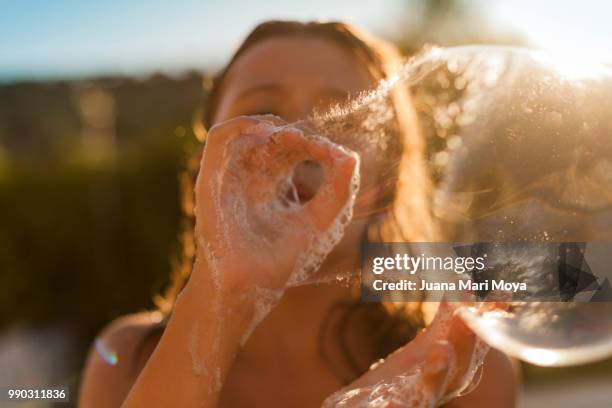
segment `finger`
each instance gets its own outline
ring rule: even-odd
[[[200,164],[200,170],[196,182],[196,202],[203,204],[210,200],[201,200],[202,196],[210,193],[209,190],[215,190],[215,177],[212,176],[220,169],[220,163],[223,158],[224,149],[228,141],[237,136],[246,128],[259,123],[256,119],[245,117],[238,117],[213,126],[208,133],[205,145],[202,152]]]
[[[454,351],[452,346],[448,342],[442,341],[437,344],[429,353],[424,363],[421,382],[427,399],[432,402],[437,402],[443,398],[447,389],[450,375],[454,367],[455,363]]]
[[[206,143],[204,147],[200,164],[200,172],[196,184],[196,190],[199,191],[199,186],[203,181],[200,176],[203,175],[209,175],[219,169],[225,147],[229,141],[243,133],[247,129],[261,123],[261,120],[245,116],[242,116],[223,122],[212,127],[207,136]]]
[[[359,385],[354,383],[327,399],[324,404],[324,408],[341,406],[346,407],[357,407],[374,405],[387,408],[421,407],[425,406],[429,407],[438,406],[438,402],[444,397],[449,374],[453,366],[453,348],[446,342],[438,342],[429,352],[423,365],[412,367],[412,370],[405,371],[401,375],[384,378],[373,384]]]
[[[451,375],[448,387],[450,391],[463,389],[470,382],[476,368],[481,362],[476,361],[476,351],[479,347],[483,352],[482,359],[486,353],[486,347],[468,327],[457,314],[453,319],[447,338],[450,345],[453,347],[455,359],[455,367]]]
[[[456,312],[455,308],[446,302],[442,302],[433,321],[410,345],[418,349],[428,351],[423,363],[424,384],[430,394],[441,400],[442,396],[454,395],[469,385],[477,365],[475,360],[476,350],[481,350],[484,345],[466,325]],[[444,374],[444,382],[440,381]],[[482,356],[486,355],[486,349]]]
[[[264,165],[268,167],[273,167],[289,175],[294,167],[301,161],[309,160],[318,163],[325,172],[325,178],[315,195],[304,207],[299,213],[291,214],[287,217],[296,221],[306,219],[313,223],[320,232],[326,230],[354,193],[355,185],[352,181],[358,169],[358,157],[355,153],[348,151],[325,140],[311,136],[307,138],[301,130],[292,126],[284,126],[276,130],[272,135],[265,152],[268,156],[274,158],[273,163]]]
[[[353,384],[361,387],[374,384],[382,380],[391,378],[402,374],[423,363],[430,351],[441,341],[445,341],[448,334],[449,328],[454,317],[454,312],[448,303],[442,302],[435,317],[427,328],[423,330],[411,341],[388,356],[383,363],[376,366],[376,368],[367,372]]]
[[[455,316],[455,307],[446,301],[440,302],[433,320],[432,320],[428,326],[423,329],[415,339],[418,342],[427,343],[445,338]]]
[[[264,149],[265,152],[268,156],[269,163],[265,163],[267,167],[275,167],[283,171],[286,175],[290,174],[294,166],[301,161],[309,159],[308,146],[309,141],[301,130],[291,126],[276,127]]]
[[[356,382],[347,387],[348,392],[354,397],[356,403],[370,398],[376,392],[376,400],[382,403],[381,406],[388,408],[392,407],[433,406],[443,399],[446,392],[450,373],[454,366],[453,348],[448,342],[440,341],[431,347],[423,363],[404,370],[401,374],[379,378],[376,382],[372,382],[368,384],[360,384]]]
[[[214,126],[210,131],[204,147],[200,164],[200,170],[196,181],[195,190],[196,205],[200,214],[208,215],[211,219],[218,222],[205,222],[197,216],[197,228],[202,230],[208,237],[216,237],[221,234],[219,223],[224,222],[219,218],[221,194],[220,178],[225,157],[225,151],[228,143],[251,129],[255,126],[268,123],[256,118],[241,116]]]
[[[449,341],[454,347],[457,360],[457,366],[449,385],[449,392],[458,394],[471,385],[475,375],[482,364],[489,350],[489,346],[476,336],[458,313],[454,319],[449,334]],[[485,301],[480,304],[478,309],[478,313],[483,313],[495,310],[506,310],[509,306],[508,300],[512,297],[511,293],[500,291],[490,292]]]
[[[413,386],[404,392],[420,393],[425,402],[436,403],[455,396],[469,385],[475,371],[473,362],[476,353],[480,347],[486,347],[465,324],[451,305],[446,302],[442,302],[434,319],[426,329],[420,332],[415,339],[389,356],[386,360],[351,384],[349,388],[362,388],[369,387],[382,382],[389,381],[398,376],[409,374],[417,367],[421,367],[420,379]]]
[[[276,126],[284,126],[288,125],[288,122],[287,122],[279,116],[271,114],[264,114],[262,115],[251,115],[248,117],[252,118],[257,119],[274,124]]]

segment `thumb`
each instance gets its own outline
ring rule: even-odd
[[[422,382],[426,397],[428,401],[436,402],[442,399],[446,393],[450,378],[455,365],[455,355],[453,347],[446,341],[439,341],[431,350],[424,361],[422,375]]]

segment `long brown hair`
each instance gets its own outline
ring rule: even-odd
[[[424,241],[432,238],[433,233],[428,201],[428,179],[424,165],[423,144],[409,94],[403,86],[396,86],[385,97],[393,112],[393,120],[385,125],[383,132],[392,134],[394,143],[387,152],[389,174],[384,177],[393,181],[382,193],[377,206],[379,213],[368,229],[366,240],[405,241]],[[347,24],[336,22],[321,23],[317,22],[303,23],[297,22],[271,21],[258,25],[241,45],[225,68],[214,78],[205,107],[196,126],[201,130],[211,126],[224,90],[223,84],[229,70],[245,51],[264,40],[277,37],[298,36],[313,36],[327,39],[352,52],[366,67],[376,82],[387,79],[400,68],[403,60],[397,50],[390,44],[370,36]],[[348,365],[356,376],[368,368],[359,366],[352,350],[348,347],[347,330],[352,319],[365,320],[371,329],[376,358],[382,358],[411,339],[423,323],[419,304],[385,305],[361,303],[357,299],[353,302],[339,304],[330,311],[320,331],[320,352],[324,357],[328,354],[325,348],[326,338],[336,339]],[[192,184],[199,160],[194,160],[189,171],[181,179],[184,193],[183,209],[186,214],[182,237],[184,252],[173,262],[174,272],[171,283],[164,294],[156,299],[160,309],[167,317],[171,312],[174,301],[190,276],[195,251],[195,243],[193,235],[193,188]],[[329,131],[337,125],[346,128],[346,113],[328,115],[320,118],[319,125]]]

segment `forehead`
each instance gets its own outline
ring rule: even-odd
[[[298,36],[294,36],[266,39],[246,50],[234,63],[227,74],[226,81],[234,89],[238,88],[243,89],[270,83],[288,86],[305,85],[312,87],[334,89],[351,92],[358,92],[372,85],[374,80],[363,61],[352,51],[332,40],[321,37]]]

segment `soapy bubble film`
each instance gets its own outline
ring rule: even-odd
[[[428,156],[433,179],[437,183],[432,205],[443,226],[448,240],[470,242],[488,241],[511,242],[609,241],[611,237],[612,215],[610,208],[612,193],[612,124],[608,111],[612,101],[612,77],[607,69],[581,61],[574,61],[525,50],[494,47],[464,47],[445,50],[447,64],[438,67],[425,76],[415,89],[415,96],[429,142]],[[548,303],[513,303],[507,311],[476,312],[466,307],[462,313],[471,328],[494,346],[521,359],[540,365],[562,365],[577,364],[604,358],[612,353],[612,305],[608,302],[590,304],[582,302]],[[506,254],[524,267],[520,272],[533,282],[542,282],[536,254]]]

